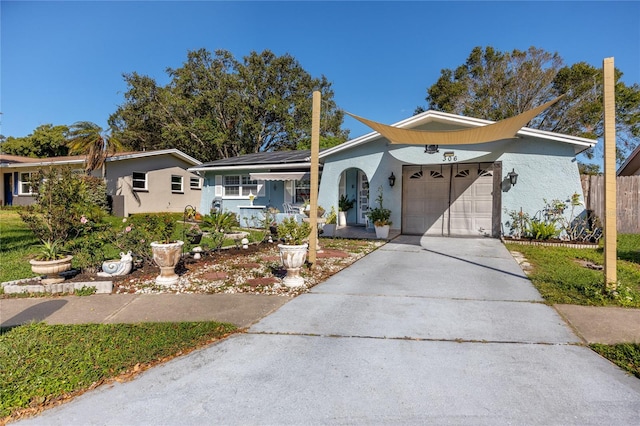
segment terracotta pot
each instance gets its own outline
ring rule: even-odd
[[[178,241],[166,244],[155,242],[151,243],[154,262],[159,266],[161,271],[159,276],[155,279],[158,285],[168,286],[178,283],[179,278],[175,271],[175,267],[181,258],[183,241]]]
[[[53,284],[62,282],[66,279],[58,274],[71,269],[71,262],[74,257],[69,255],[64,258],[60,259],[44,261],[34,260],[30,260],[32,272],[37,274],[47,276],[42,281],[43,284]]]
[[[280,253],[282,264],[287,270],[287,275],[283,280],[283,284],[288,287],[299,287],[304,285],[304,279],[300,276],[300,271],[306,260],[308,244],[298,245],[291,245],[279,244]]]

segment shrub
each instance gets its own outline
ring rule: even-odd
[[[309,236],[311,232],[311,225],[307,222],[298,223],[294,217],[287,217],[278,225],[277,229],[278,237],[283,240],[285,245],[302,245]]]
[[[26,207],[19,212],[20,217],[34,234],[41,242],[50,241],[57,241],[62,245],[70,239],[83,234],[84,228],[81,219],[91,220],[98,223],[106,212],[103,208],[106,204],[106,194],[102,192],[103,204],[96,204],[96,199],[100,198],[99,192],[104,186],[97,185],[91,177],[76,174],[69,168],[52,168],[42,169],[33,175],[30,183],[35,199],[35,204]]]

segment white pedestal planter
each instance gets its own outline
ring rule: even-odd
[[[179,277],[175,271],[175,267],[180,260],[182,247],[184,243],[183,241],[176,241],[176,242],[165,244],[154,242],[151,243],[154,261],[159,266],[161,271],[159,276],[156,279],[156,284],[164,286],[168,286],[178,283]]]
[[[308,244],[298,245],[291,245],[279,244],[281,260],[283,265],[287,270],[287,274],[282,283],[289,288],[304,286],[304,280],[299,273],[306,260]]]

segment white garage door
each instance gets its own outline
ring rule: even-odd
[[[448,236],[475,236],[490,235],[492,230],[493,184],[493,175],[492,164],[459,164],[436,166],[405,166],[403,172],[403,202],[402,223],[403,233],[408,234]]]

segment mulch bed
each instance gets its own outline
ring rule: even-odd
[[[176,269],[180,279],[178,284],[170,287],[157,286],[154,279],[160,274],[159,268],[154,265],[140,265],[134,268],[130,274],[120,277],[99,277],[95,274],[87,273],[78,273],[68,278],[65,282],[113,281],[113,293],[199,293],[203,294],[226,293],[247,293],[292,296],[302,293],[379,247],[382,243],[378,241],[344,240],[327,240],[324,244],[330,246],[317,253],[317,261],[312,269],[308,263],[301,273],[305,280],[306,287],[291,289],[281,284],[287,270],[282,269],[277,243],[265,243],[249,245],[247,249],[235,247],[227,249],[202,253],[200,259],[194,259],[191,254],[186,254]]]

